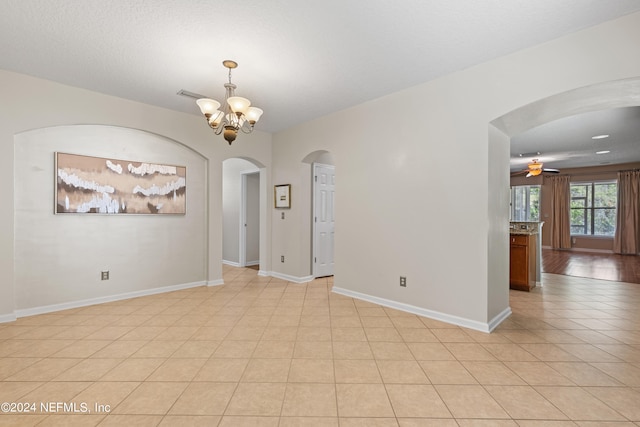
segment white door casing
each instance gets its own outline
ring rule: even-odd
[[[313,176],[313,252],[312,256],[313,276],[318,277],[332,276],[334,273],[334,256],[335,200],[335,166],[313,163]]]

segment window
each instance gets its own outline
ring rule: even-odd
[[[526,185],[524,186],[519,186],[511,187],[511,221],[521,222],[530,221],[539,221],[540,189],[540,185]]]
[[[608,181],[604,182],[570,183],[571,201],[571,235],[577,235],[614,236],[616,221],[617,193],[617,182],[613,181]]]

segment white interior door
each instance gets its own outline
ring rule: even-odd
[[[319,277],[330,276],[334,274],[334,244],[335,210],[334,206],[335,194],[335,170],[334,166],[320,164],[315,162],[313,166],[314,174],[313,184],[314,204],[314,214],[313,223],[314,227],[313,238],[313,273],[314,277]]]

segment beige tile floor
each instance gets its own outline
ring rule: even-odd
[[[331,293],[331,279],[322,279],[303,285],[257,276],[254,270],[224,267],[225,286],[197,288],[19,319],[15,323],[0,324],[0,402],[36,403],[35,414],[0,413],[0,425],[41,426],[333,426],[348,427],[427,426],[496,427],[640,426],[640,285],[545,275],[545,286],[530,293],[511,291],[512,316],[491,334],[476,332]],[[39,404],[48,404],[60,413],[44,413]]]

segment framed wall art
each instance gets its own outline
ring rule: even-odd
[[[278,185],[274,186],[275,202],[275,208],[291,208],[291,184],[286,184],[284,185]]]
[[[56,181],[55,186],[55,213],[112,214],[173,214],[184,215],[186,211],[186,167],[105,158],[56,152],[55,157]]]

